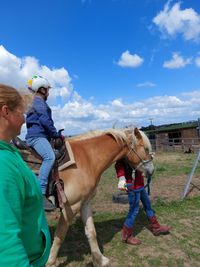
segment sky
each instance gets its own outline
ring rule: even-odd
[[[65,128],[65,135],[72,135],[98,129],[119,128],[129,125],[138,126],[158,125],[197,120],[200,116],[200,6],[197,0],[168,1],[164,0],[39,0],[30,1],[1,0],[0,33],[0,83],[5,83],[13,86],[21,91],[27,89],[27,80],[36,74],[43,76],[48,79],[52,86],[48,102],[52,110],[54,122],[57,129]],[[22,135],[26,132],[25,126],[23,126]]]

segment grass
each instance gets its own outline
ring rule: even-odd
[[[166,152],[168,153],[158,153],[155,158],[154,162],[155,166],[155,172],[154,176],[164,175],[167,176],[176,175],[189,174],[196,158],[196,154],[189,154],[170,152]],[[196,169],[196,173],[200,173],[200,163]]]
[[[200,229],[199,225],[200,213],[199,209],[200,205],[200,196],[182,201],[174,201],[170,203],[157,202],[152,206],[156,211],[157,216],[161,222],[170,225],[172,228],[170,235],[154,237],[148,229],[148,223],[144,213],[141,209],[137,220],[135,230],[137,237],[142,240],[142,245],[135,247],[127,245],[121,242],[120,237],[120,230],[127,212],[99,212],[94,215],[94,219],[99,243],[102,251],[104,251],[104,255],[110,258],[113,266],[128,266],[136,266],[140,267],[145,266],[157,266],[161,267],[170,266],[178,266],[182,267],[187,266],[199,266],[200,258],[199,248],[200,244],[199,236],[200,234]],[[64,262],[58,266],[69,266],[73,267],[82,266],[92,266],[89,247],[85,236],[83,226],[78,216],[75,221],[71,226],[64,244],[60,252],[60,256]],[[54,231],[55,225],[54,222],[51,226],[51,230]]]
[[[127,245],[121,242],[120,235],[120,231],[127,213],[128,205],[116,204],[112,204],[112,195],[117,189],[117,181],[113,165],[103,174],[99,185],[97,193],[92,202],[93,206],[95,223],[99,245],[101,250],[111,261],[113,267],[130,267],[128,266],[141,267],[199,267],[200,257],[200,229],[199,225],[200,217],[200,192],[197,192],[196,196],[191,197],[181,201],[179,197],[174,201],[170,194],[176,194],[183,186],[175,188],[176,191],[172,190],[172,182],[180,177],[185,179],[190,172],[196,155],[192,154],[170,153],[158,154],[155,160],[155,167],[154,181],[158,180],[158,183],[153,183],[152,191],[156,190],[161,191],[161,182],[160,177],[165,181],[163,190],[153,203],[153,207],[160,222],[168,225],[172,227],[170,235],[154,237],[148,229],[148,222],[145,214],[141,208],[134,231],[137,236],[143,243],[139,246],[135,247]],[[72,267],[92,267],[90,249],[84,231],[82,223],[78,216],[70,227],[70,228],[64,243],[59,254],[58,266],[61,267],[67,266]],[[56,224],[56,220],[48,219],[51,231],[54,232]],[[169,198],[166,200],[161,196],[167,189]],[[198,166],[196,173],[200,173],[200,166]]]

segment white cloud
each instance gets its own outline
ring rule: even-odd
[[[200,112],[199,108],[200,104],[200,91],[186,93],[180,96],[157,96],[145,99],[139,102],[124,103],[122,99],[120,100],[116,99],[111,103],[95,105],[82,99],[79,101],[74,100],[67,103],[63,107],[59,106],[53,106],[52,109],[53,118],[58,129],[63,128],[65,129],[65,134],[67,135],[86,132],[91,130],[111,128],[116,122],[116,127],[123,127],[127,125],[145,126],[150,124],[149,118],[153,118],[153,124],[157,125],[169,123],[175,123],[183,121],[192,120],[196,119],[200,116]]]
[[[173,53],[172,58],[171,60],[167,61],[164,62],[163,67],[166,68],[173,69],[184,68],[186,65],[191,64],[192,60],[192,58],[189,58],[185,59],[177,53]]]
[[[51,69],[46,66],[41,66],[36,58],[28,56],[23,58],[19,58],[9,52],[1,45],[0,48],[0,80],[2,83],[6,83],[17,88],[27,88],[27,80],[31,78],[35,74],[40,74],[48,79],[53,88],[50,92],[49,102],[53,103],[56,97],[60,96],[63,100],[69,96],[73,89],[73,87],[71,83],[71,79],[69,75],[67,70],[63,68],[57,69]]]
[[[124,106],[121,99],[117,99],[113,100],[111,104],[112,104],[113,107],[120,108]]]
[[[195,59],[195,63],[197,67],[200,67],[200,57],[198,57]]]
[[[176,3],[172,6],[170,5],[171,1],[168,1],[164,7],[164,9],[157,14],[153,19],[153,21],[158,28],[165,37],[168,35],[169,36],[176,36],[177,34],[181,34],[185,40],[199,41],[200,39],[200,16],[195,10],[191,8],[183,9],[181,11],[180,5],[182,4],[179,2]]]
[[[163,96],[158,96],[151,98],[147,99],[146,102],[147,105],[151,105],[154,104],[158,109],[179,107],[184,105],[185,103],[185,102],[176,96],[171,96],[165,95]],[[156,106],[155,104],[156,101]]]
[[[51,91],[51,97],[49,103],[52,109],[52,113],[57,129],[65,128],[65,135],[81,133],[91,130],[111,128],[117,120],[117,126],[135,125],[139,127],[149,125],[149,118],[153,118],[153,123],[157,125],[165,123],[170,123],[200,118],[200,112],[199,108],[200,104],[200,91],[187,92],[179,96],[159,96],[148,98],[138,102],[125,103],[122,98],[114,98],[111,102],[103,104],[95,105],[90,101],[83,99],[73,88],[70,77],[67,70],[63,68],[57,69],[50,69],[49,67],[40,65],[38,60],[33,57],[29,57],[19,58],[7,51],[4,47],[0,46],[0,68],[3,72],[0,72],[0,83],[6,83],[23,89],[26,85],[26,81],[33,73],[37,73],[48,76],[48,78],[55,87]],[[22,127],[22,137],[24,137],[26,130],[25,126]],[[60,101],[55,100],[59,97]],[[15,71],[15,75],[13,75],[13,71]]]
[[[140,83],[135,86],[137,87],[154,87],[157,85],[154,83],[149,81],[145,81],[147,82]]]
[[[182,94],[182,95],[190,98],[191,99],[200,98],[200,90],[196,91],[189,92],[183,93]]]
[[[123,52],[117,64],[122,67],[127,67],[134,68],[138,67],[143,64],[143,60],[144,61],[141,57],[136,54],[129,54],[131,53],[127,50],[128,51]]]

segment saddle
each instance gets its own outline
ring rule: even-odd
[[[59,177],[59,171],[63,170],[69,166],[75,164],[73,153],[70,145],[68,141],[63,141],[59,138],[55,139],[52,139],[50,142],[55,154],[56,159],[53,167],[51,172],[49,176],[47,189],[46,196],[51,198],[52,196],[54,197],[56,206],[62,208],[64,203],[66,202],[66,197],[64,193],[64,186],[63,182]],[[40,155],[31,147],[30,147],[23,141],[18,137],[14,138],[11,143],[18,149],[23,159],[32,170],[37,176],[39,174],[39,170],[42,163],[42,159]]]

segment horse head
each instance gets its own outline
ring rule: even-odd
[[[130,166],[143,172],[146,177],[153,174],[154,170],[154,166],[152,160],[153,160],[153,156],[151,144],[148,138],[145,134],[145,133],[141,131],[137,128],[135,128],[131,130],[129,129],[125,130],[128,140],[128,151],[126,155],[126,157],[130,165]]]

